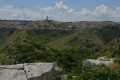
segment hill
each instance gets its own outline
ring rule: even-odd
[[[27,21],[7,20],[0,20],[0,64],[10,64],[36,62],[58,62],[58,63],[63,69],[63,73],[68,73],[68,72],[77,74],[81,71],[77,69],[81,69],[82,61],[83,60],[87,58],[97,58],[98,56],[102,56],[115,57],[116,55],[120,55],[119,52],[119,48],[120,40],[119,42],[120,34],[120,23],[116,22],[107,21],[95,22],[97,21],[91,22],[86,21],[76,22],[61,22],[49,20],[41,21]]]

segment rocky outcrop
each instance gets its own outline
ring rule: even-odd
[[[55,77],[55,75],[59,73],[61,70],[61,68],[56,64],[58,63],[26,63],[24,64],[13,65],[5,66],[0,66],[0,80],[47,80],[51,78],[51,77]]]
[[[91,65],[92,68],[96,68],[97,67],[101,64],[103,64],[107,66],[108,66],[113,63],[113,59],[107,59],[103,57],[101,57],[95,60],[96,59],[87,59],[83,61],[83,65],[87,64]]]

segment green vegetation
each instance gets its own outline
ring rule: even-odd
[[[63,70],[62,70],[61,74],[70,74],[69,78],[67,79],[72,80],[116,80],[114,79],[120,80],[119,78],[120,73],[120,69],[118,68],[120,63],[120,34],[117,32],[120,32],[120,30],[118,27],[114,28],[105,27],[103,28],[98,29],[96,28],[86,28],[79,31],[71,30],[61,30],[49,29],[45,29],[21,30],[16,30],[14,29],[9,31],[4,29],[5,32],[1,35],[0,36],[0,42],[1,40],[0,47],[0,64],[4,64],[3,65],[7,64],[11,64],[11,62],[16,64],[17,63],[22,63],[41,62],[57,62],[60,67],[62,67]],[[99,57],[101,56],[112,57],[116,57],[118,58],[114,60],[116,64],[111,65],[110,68],[103,66],[99,68],[95,69],[93,69],[87,66],[84,66],[82,69],[82,61],[89,58],[90,60],[90,58],[94,59]],[[72,79],[71,74],[73,77],[73,75],[78,76],[74,79]],[[12,62],[13,58],[15,60]],[[113,35],[117,34],[116,35],[116,36]],[[117,65],[117,69],[116,67]],[[115,66],[115,70],[114,68]]]
[[[112,69],[107,67],[103,65],[102,65],[98,68],[93,68],[95,69],[92,68],[88,65],[84,65],[82,69],[82,73],[77,76],[74,78],[73,79],[72,75],[70,75],[68,76],[68,80],[120,80],[120,68],[116,69]]]

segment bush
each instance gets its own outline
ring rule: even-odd
[[[109,65],[109,68],[114,69],[116,69],[120,67],[120,65],[116,63],[113,63]]]
[[[116,58],[115,60],[114,58],[114,63],[116,63],[120,64],[120,58]]]
[[[101,66],[98,68],[91,68],[91,67],[87,65],[88,66],[83,66],[83,69],[82,74],[78,75],[80,76],[78,80],[120,80],[120,75],[119,77],[120,73],[120,68],[116,69],[112,69],[105,66]]]

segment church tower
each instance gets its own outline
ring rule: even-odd
[[[48,20],[48,16],[47,14],[46,20]]]

